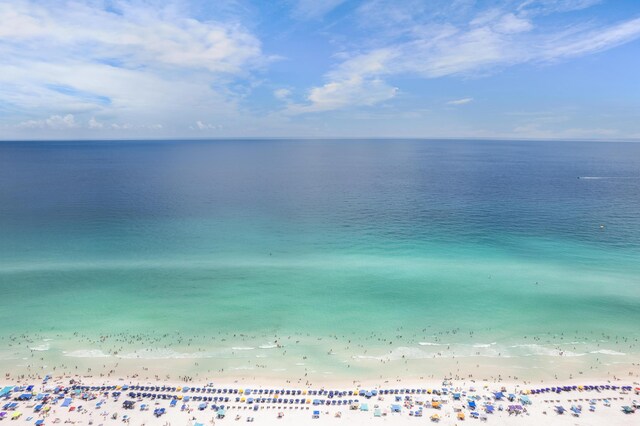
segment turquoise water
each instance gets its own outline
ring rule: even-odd
[[[149,358],[201,358],[212,368],[231,367],[241,357],[274,358],[271,346],[280,345],[277,371],[303,359],[319,371],[362,362],[361,375],[371,372],[366,360],[399,355],[419,359],[440,356],[517,357],[598,354],[617,362],[637,360],[640,317],[640,144],[620,143],[449,141],[286,141],[40,142],[0,143],[0,366],[10,369],[34,348],[56,360],[76,351],[113,358],[132,353]]]

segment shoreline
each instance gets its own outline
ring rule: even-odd
[[[564,335],[522,336],[518,339],[529,343],[498,340],[481,344],[478,337],[465,343],[440,337],[428,339],[423,335],[408,335],[401,339],[382,343],[365,338],[356,339],[351,336],[322,336],[277,334],[219,335],[215,338],[192,335],[182,336],[182,342],[161,335],[120,333],[116,335],[95,337],[84,335],[70,337],[61,332],[40,332],[31,334],[0,336],[0,374],[13,379],[24,377],[38,378],[47,374],[88,376],[163,381],[205,381],[209,376],[227,380],[287,382],[298,384],[349,383],[356,381],[432,380],[447,377],[458,380],[527,381],[531,383],[557,380],[618,379],[638,380],[640,376],[640,358],[637,339],[625,339],[614,336],[604,339],[569,333]],[[506,352],[505,348],[520,352]]]

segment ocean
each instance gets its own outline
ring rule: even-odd
[[[145,361],[182,374],[202,374],[305,377],[379,377],[381,365],[389,376],[461,373],[509,365],[509,374],[536,375],[564,372],[624,370],[640,359],[640,144],[608,142],[449,140],[178,140],[172,141],[0,142],[0,372],[48,372],[53,368],[135,367]]]

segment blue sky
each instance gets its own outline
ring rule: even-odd
[[[0,139],[275,137],[437,137],[607,139],[640,139],[640,0],[257,0],[180,0],[170,1],[142,0],[0,0]]]

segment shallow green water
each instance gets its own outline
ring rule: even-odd
[[[258,355],[290,336],[297,336],[298,344],[286,343],[293,364],[304,354],[318,367],[382,357],[427,358],[454,344],[456,356],[558,356],[559,348],[580,356],[590,354],[628,360],[637,357],[640,317],[640,147],[634,144],[408,141],[222,141],[204,142],[0,143],[0,292],[0,362],[8,367],[34,347],[51,356],[73,353],[118,356],[132,352],[147,358],[180,358],[186,354],[210,360],[217,367],[234,364],[240,346],[243,358]],[[99,337],[121,334],[145,337],[124,340],[117,355],[112,337],[100,344]],[[579,339],[579,348],[565,348],[562,332]],[[182,339],[195,338],[199,355]],[[27,337],[12,346],[10,338],[23,334]],[[326,357],[327,351],[340,351],[338,358]]]

